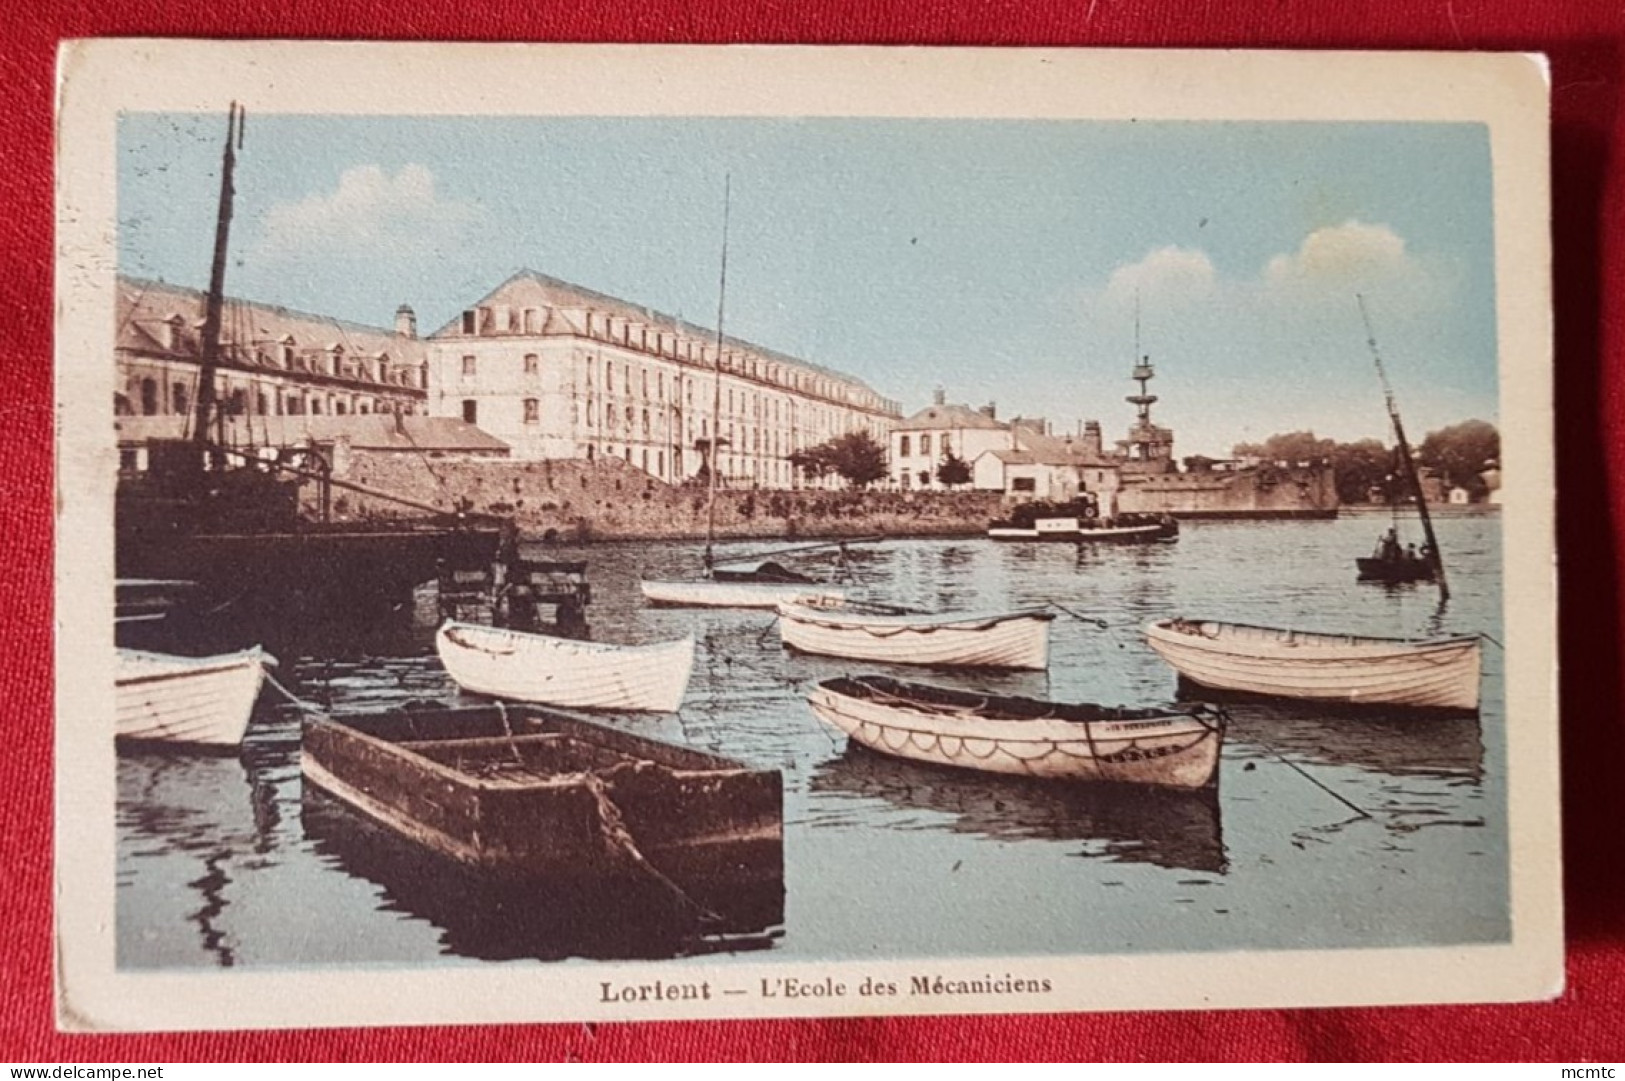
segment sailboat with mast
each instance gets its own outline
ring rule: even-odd
[[[500,522],[465,512],[453,513],[334,477],[324,457],[307,449],[229,446],[217,384],[223,369],[239,363],[222,348],[222,314],[234,196],[233,177],[244,131],[244,110],[233,102],[228,116],[211,271],[200,334],[195,405],[182,438],[148,440],[144,472],[120,477],[115,507],[115,560],[118,579],[191,583],[198,606],[230,607],[234,625],[283,632],[295,626],[366,618],[411,607],[412,590],[446,566],[491,565],[500,542]],[[352,490],[408,509],[407,516],[368,522],[331,520],[331,490]],[[319,510],[307,513],[301,509],[300,486],[313,482],[320,487]]]
[[[1371,556],[1356,558],[1358,580],[1391,583],[1436,581],[1440,590],[1441,601],[1448,600],[1449,590],[1439,545],[1415,461],[1375,337],[1363,295],[1357,297],[1368,343],[1384,393],[1385,401],[1396,443],[1396,457],[1407,488],[1416,508],[1426,541],[1420,550],[1401,548],[1396,525],[1380,538],[1376,549]]]
[[[731,202],[731,176],[726,178],[719,297],[714,356],[712,435],[702,445],[707,481],[706,536],[701,577],[694,579],[642,579],[640,585],[643,595],[654,606],[679,607],[775,608],[782,603],[837,604],[844,600],[845,591],[819,583],[770,561],[746,567],[719,567],[715,557],[716,507],[721,447],[722,357],[725,343],[724,326],[727,274],[728,231]]]

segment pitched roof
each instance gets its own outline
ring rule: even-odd
[[[979,429],[986,430],[1007,430],[1009,426],[963,404],[934,404],[917,412],[894,427],[892,431]]]
[[[711,343],[717,338],[715,329],[692,323],[670,314],[526,268],[518,271],[469,307],[474,309],[502,305],[520,309],[529,307],[550,309],[542,333],[556,333],[566,330],[559,323],[564,320],[570,332],[585,333],[585,328],[569,320],[560,309],[590,310]],[[748,353],[794,368],[817,374],[839,383],[879,396],[866,382],[854,376],[730,335],[724,335],[724,347]],[[429,335],[431,339],[461,335],[461,317],[460,313]]]
[[[387,353],[393,361],[417,365],[426,358],[426,345],[422,340],[397,334],[394,329],[372,326],[229,296],[224,301],[221,324],[222,353],[240,359],[258,346],[291,339],[296,348],[325,351],[336,345],[349,355],[375,356]],[[117,283],[118,348],[195,357],[198,350],[198,331],[204,317],[206,294],[198,289],[121,275]],[[159,328],[173,318],[179,318],[182,330],[181,348],[169,349]]]

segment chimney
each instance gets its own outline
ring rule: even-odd
[[[1097,457],[1102,455],[1103,445],[1101,427],[1098,421],[1091,420],[1084,422],[1082,439],[1085,452],[1090,455]]]
[[[978,410],[982,415],[990,419],[996,419],[996,402],[989,402]]]
[[[933,393],[933,404],[939,406],[945,405],[946,401],[946,395],[945,388],[938,386]]]
[[[416,320],[414,311],[409,305],[403,304],[398,307],[395,318],[395,331],[398,336],[413,339],[417,338]]]

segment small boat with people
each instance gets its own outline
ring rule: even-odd
[[[693,637],[643,646],[596,643],[448,620],[436,634],[436,650],[450,677],[465,690],[494,697],[565,707],[607,710],[675,712],[683,699],[694,662],[695,642]]]
[[[1478,710],[1482,646],[1478,635],[1416,639],[1389,638],[1317,632],[1205,620],[1177,618],[1152,623],[1143,631],[1150,647],[1188,681],[1204,688],[1250,695],[1352,705],[1396,706],[1419,710],[1474,712]]]
[[[1120,543],[1170,542],[1178,540],[1178,523],[1172,516],[1130,513],[1101,518],[1096,500],[1090,495],[1064,503],[1035,502],[1025,503],[1013,508],[1008,517],[990,522],[987,532],[988,537],[996,541],[1058,542],[1073,543],[1095,542]]]
[[[1133,708],[1055,702],[946,688],[871,675],[827,680],[816,685],[808,700],[817,717],[871,750],[915,761],[997,773],[1074,781],[1105,782],[1198,790],[1215,784],[1226,720],[1222,710],[1199,703],[1181,707]]]
[[[1380,537],[1371,557],[1356,557],[1357,580],[1364,582],[1403,583],[1426,581],[1438,583],[1441,601],[1449,600],[1449,590],[1441,552],[1417,466],[1375,336],[1363,296],[1356,296],[1367,335],[1367,342],[1383,389],[1386,408],[1395,440],[1396,472],[1404,478],[1408,499],[1415,507],[1425,538],[1420,550],[1413,544],[1401,548],[1396,524]]]
[[[122,743],[162,744],[225,750],[241,746],[268,667],[276,661],[259,646],[239,652],[212,656],[189,657],[125,649],[117,650],[115,680],[116,740]]]
[[[893,610],[786,602],[778,606],[780,635],[784,647],[802,652],[875,662],[915,665],[1028,669],[1044,670],[1047,666],[1049,628],[1056,614],[1043,608],[1015,610],[927,614],[901,614]]]
[[[1395,528],[1391,528],[1381,536],[1371,556],[1356,558],[1358,580],[1394,583],[1407,583],[1434,580],[1438,571],[1432,546],[1425,542],[1419,549],[1414,543],[1402,546]]]

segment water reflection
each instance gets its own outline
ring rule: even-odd
[[[1394,776],[1418,776],[1480,784],[1483,779],[1483,742],[1477,717],[1433,716],[1398,710],[1386,713],[1331,712],[1297,703],[1250,703],[1227,706],[1231,717],[1228,736],[1231,748],[1246,744],[1327,765],[1354,768]]]
[[[1177,793],[1113,793],[934,769],[857,750],[847,753],[805,706],[807,685],[868,667],[783,651],[770,613],[649,608],[638,591],[638,575],[693,572],[701,544],[655,543],[558,548],[548,557],[589,561],[594,638],[634,644],[696,635],[696,664],[681,713],[609,724],[784,772],[786,922],[766,914],[731,937],[678,922],[631,936],[602,919],[625,901],[538,888],[470,903],[480,888],[421,868],[387,838],[357,838],[352,812],[308,812],[301,791],[299,712],[261,707],[240,760],[131,755],[118,763],[118,950],[122,966],[411,963],[449,958],[656,957],[767,947],[793,959],[1052,952],[1057,948],[1213,949],[1506,940],[1505,714],[1500,651],[1486,648],[1481,719],[1341,714],[1290,703],[1234,704],[1216,801]],[[1164,704],[1176,693],[1176,676],[1141,640],[1144,622],[1181,614],[1363,634],[1501,633],[1499,523],[1491,517],[1439,522],[1451,566],[1452,604],[1441,614],[1434,590],[1358,588],[1347,573],[1348,553],[1368,547],[1369,522],[1193,523],[1175,544],[1140,547],[994,544],[985,540],[903,539],[849,550],[850,589],[856,598],[918,609],[1021,607],[1052,600],[1084,618],[1053,622],[1049,672],[977,673],[892,669],[900,677],[1003,694],[1130,706]],[[335,713],[402,709],[459,699],[433,651],[437,606],[425,590],[410,617],[348,629],[282,626],[276,677],[299,696]],[[1224,911],[1191,904],[1177,879],[1223,873]],[[939,916],[946,902],[979,913],[975,935],[943,936]],[[785,563],[823,578],[837,571],[834,553],[813,551]],[[1128,885],[1096,891],[1106,902],[1066,907],[1048,903],[1068,890]],[[728,542],[717,555],[762,551],[760,542]],[[1348,889],[1351,875],[1374,889]]]
[[[329,867],[377,885],[382,891],[380,909],[423,919],[439,929],[443,953],[486,960],[591,958],[608,960],[655,959],[771,948],[785,915],[782,867],[775,858],[759,863],[745,860],[705,886],[680,895],[652,877],[642,884],[534,879],[510,881],[464,869],[378,826],[309,787],[302,802],[302,823],[315,855]]]
[[[813,793],[883,801],[901,810],[932,812],[949,817],[945,827],[953,832],[1004,841],[1033,839],[1083,843],[1078,856],[1117,862],[1138,863],[1223,874],[1227,867],[1217,795],[1211,792],[1166,791],[1105,785],[1074,785],[978,773],[899,760],[850,743],[844,753],[819,766],[809,782]],[[913,828],[939,828],[929,823]]]
[[[236,964],[236,938],[228,917],[234,884],[248,861],[277,851],[280,813],[277,807],[275,769],[258,758],[148,751],[120,756],[118,767],[119,812],[116,823],[126,843],[120,870],[121,885],[130,881],[136,860],[161,858],[171,862],[171,873],[181,876],[181,885],[192,894],[180,903],[182,919],[194,929],[198,945],[222,968]]]

